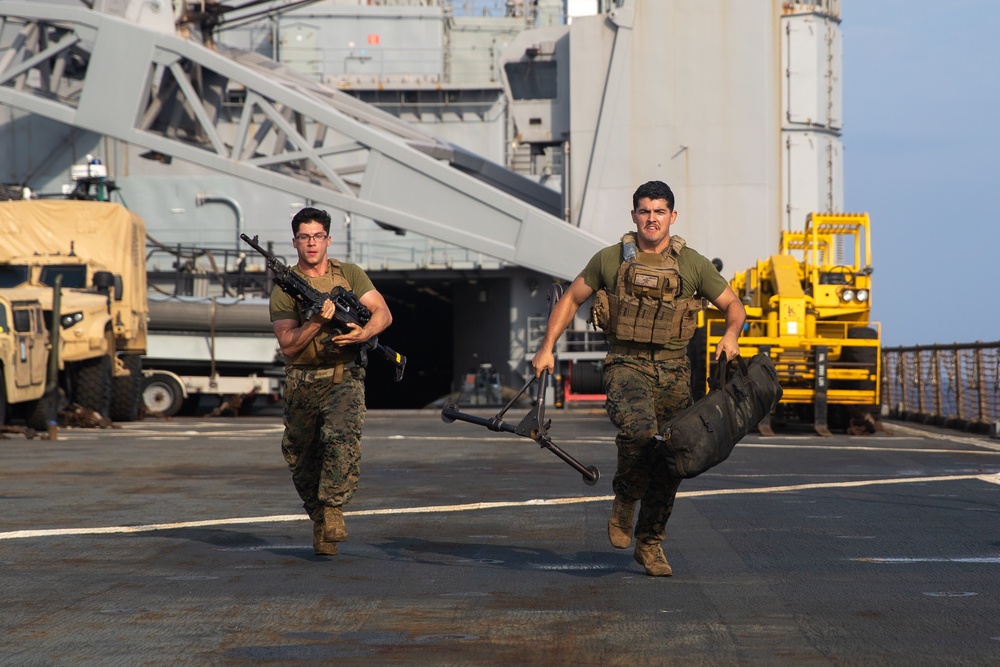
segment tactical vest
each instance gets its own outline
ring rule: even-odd
[[[343,333],[334,328],[334,322],[330,322],[314,337],[304,352],[312,352],[306,355],[300,354],[296,360],[296,365],[316,366],[342,365],[354,360],[358,354],[355,346],[346,347],[340,347],[330,342],[330,337]],[[328,262],[328,272],[320,278],[306,276],[299,271],[297,266],[292,269],[307,279],[313,287],[323,292],[331,292],[337,285],[351,291],[351,284],[342,271],[340,261],[330,258]],[[300,323],[304,321],[299,309]]]
[[[592,318],[595,324],[621,342],[641,344],[645,347],[661,347],[672,341],[687,341],[693,337],[697,323],[697,315],[701,308],[701,299],[681,298],[682,280],[679,269],[678,258],[685,242],[680,236],[672,236],[668,246],[662,253],[638,252],[634,232],[623,235],[623,261],[618,270],[614,294],[600,290],[595,298]]]

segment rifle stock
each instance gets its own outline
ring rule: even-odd
[[[338,286],[329,293],[322,292],[313,287],[303,278],[294,272],[279,259],[260,246],[256,234],[252,239],[245,234],[241,234],[240,238],[265,258],[268,267],[274,276],[274,282],[299,305],[306,321],[322,310],[326,300],[332,301],[335,307],[334,318],[330,321],[340,334],[349,330],[349,323],[362,327],[370,320],[371,314],[368,308],[364,306],[353,292]],[[359,360],[362,366],[367,366],[368,352],[372,350],[379,352],[385,359],[395,367],[395,382],[402,379],[406,363],[406,357],[377,341],[379,337],[375,336],[360,345]]]

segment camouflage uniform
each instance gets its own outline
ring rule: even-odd
[[[310,518],[318,524],[324,522],[324,508],[340,508],[350,500],[356,491],[360,474],[361,439],[365,413],[365,368],[355,365],[357,350],[327,347],[324,342],[335,332],[324,329],[294,358],[286,359],[286,375],[283,395],[285,432],[282,441],[282,452],[292,474],[294,485]],[[352,289],[359,298],[374,288],[368,277],[358,265],[329,260],[329,269],[323,277],[304,276],[296,265],[291,268],[319,291],[328,292],[337,285]],[[301,308],[279,287],[271,294],[271,320],[292,319],[303,322]],[[315,377],[335,370],[337,374],[331,377]]]
[[[687,356],[670,360],[654,361],[618,354],[611,354],[605,359],[604,378],[607,411],[612,422],[619,430],[616,440],[618,450],[617,469],[612,485],[615,495],[627,502],[641,501],[634,534],[637,542],[661,543],[665,536],[665,525],[670,516],[681,479],[671,477],[662,457],[654,454],[652,440],[673,416],[691,404],[690,379],[690,363]]]
[[[670,516],[681,480],[670,475],[662,457],[653,453],[652,441],[672,417],[692,403],[690,388],[690,362],[686,352],[687,340],[677,337],[660,346],[638,344],[618,340],[612,331],[608,334],[611,350],[605,359],[603,378],[608,415],[619,431],[616,442],[618,448],[617,469],[612,485],[617,499],[627,503],[641,501],[634,531],[637,543],[658,544],[664,540],[666,523]],[[708,259],[684,245],[677,258],[681,280],[679,299],[704,298],[715,299],[727,288],[727,283]],[[624,257],[624,244],[620,242],[596,253],[581,273],[585,283],[596,293],[602,290],[613,292],[616,288]],[[624,525],[632,525],[630,515]],[[595,312],[594,321],[601,320]],[[683,240],[672,236],[680,244]]]
[[[341,383],[331,377],[308,381],[286,378],[284,397],[284,419],[285,431],[282,442],[282,452],[291,472],[294,485],[303,501],[307,513],[316,522],[323,521],[323,506],[344,506],[356,492],[360,473],[361,439],[365,413],[364,383],[365,368],[355,367],[345,370]]]

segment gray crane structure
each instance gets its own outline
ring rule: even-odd
[[[573,279],[582,261],[603,245],[602,240],[557,218],[559,194],[434,137],[347,94],[322,85],[254,53],[214,48],[104,12],[37,2],[4,1],[0,6],[3,21],[20,23],[16,36],[0,50],[0,103],[254,183],[327,204],[346,213],[367,217],[386,227],[410,231],[482,253],[556,278]]]
[[[561,194],[434,136],[415,126],[256,53],[203,42],[177,32],[171,16],[129,16],[140,3],[96,2],[94,8],[51,3],[4,0],[0,5],[0,105],[133,146],[161,159],[176,160],[373,221],[386,229],[410,232],[490,257],[524,277],[528,285],[575,277],[584,259],[605,244],[603,240],[562,220]],[[529,335],[522,320],[509,331],[510,312],[544,311],[544,289],[510,295],[472,278],[460,298],[472,303],[449,324],[438,321],[410,353],[409,400],[419,405],[466,380],[466,365],[499,370],[499,383],[518,385],[528,371]],[[162,347],[170,357],[183,353],[192,340],[174,337]],[[276,356],[259,341],[259,362],[268,364]],[[418,384],[421,357],[430,368],[422,385]],[[221,349],[217,344],[197,344],[196,349]],[[395,347],[405,350],[407,338],[400,338]],[[392,395],[380,386],[372,395]],[[213,370],[217,352],[211,352]]]

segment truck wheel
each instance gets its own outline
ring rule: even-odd
[[[128,354],[121,357],[123,364],[130,374],[126,376],[113,377],[112,382],[110,413],[110,418],[114,421],[136,421],[139,417],[139,408],[144,382],[141,359],[140,355]]]
[[[47,432],[50,421],[56,419],[57,415],[57,411],[56,396],[47,391],[42,397],[27,404],[27,409],[25,422],[26,426],[39,432]]]
[[[156,373],[145,379],[141,395],[142,403],[147,414],[156,416],[171,417],[178,413],[183,403],[183,395],[182,388],[176,380],[168,375],[160,373]]]
[[[100,357],[75,363],[71,373],[72,385],[72,401],[81,406],[94,411],[106,417],[110,416],[112,376],[112,359],[108,354]]]
[[[848,433],[857,434],[873,432],[879,417],[880,405],[843,406],[842,417],[843,427]],[[865,365],[873,370],[877,367],[879,348],[854,348],[846,347],[841,356],[841,361]],[[878,331],[872,327],[853,327],[848,330],[847,338],[857,340],[878,340]],[[871,391],[875,390],[877,381],[865,380],[844,382],[846,388],[856,390]]]
[[[845,347],[841,357],[842,361],[854,363],[862,363],[874,369],[877,364],[878,348],[867,348]],[[878,336],[877,330],[871,327],[855,327],[848,330],[847,335],[848,339],[861,340],[877,340]],[[858,381],[850,383],[850,388],[872,391],[875,387],[875,381]]]

